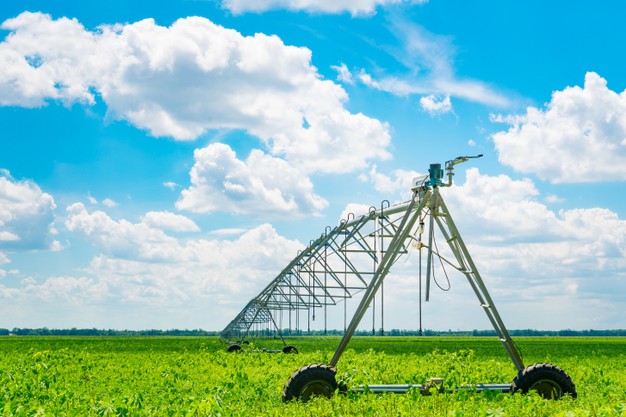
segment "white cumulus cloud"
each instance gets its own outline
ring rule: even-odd
[[[254,149],[245,160],[240,160],[228,145],[216,143],[195,151],[195,163],[191,171],[191,186],[183,191],[176,205],[178,209],[201,213],[224,211],[238,214],[298,217],[303,214],[317,214],[328,205],[327,201],[313,192],[313,185],[307,175],[280,159]]]
[[[354,114],[343,107],[348,98],[341,86],[322,78],[311,62],[311,52],[308,48],[285,45],[280,38],[259,33],[252,36],[244,36],[235,30],[224,28],[203,17],[180,18],[169,27],[158,26],[151,18],[130,24],[103,25],[94,31],[87,30],[75,19],[62,18],[54,20],[47,14],[24,12],[15,18],[7,20],[0,27],[11,32],[0,45],[0,104],[36,107],[44,105],[51,100],[73,103],[94,104],[97,95],[107,104],[109,117],[125,120],[155,136],[167,136],[182,140],[191,140],[213,129],[242,129],[259,138],[268,151],[309,172],[349,172],[367,166],[369,160],[390,158],[387,149],[390,139],[387,125],[360,113]]]
[[[435,116],[450,112],[452,111],[452,106],[450,96],[440,97],[433,95],[430,95],[420,98],[420,104],[423,110],[429,113],[431,116]]]
[[[181,246],[177,239],[166,234],[162,228],[152,226],[155,221],[163,223],[163,216],[155,215],[147,215],[148,222],[133,223],[124,219],[117,221],[104,212],[99,210],[89,213],[82,203],[75,203],[67,207],[67,218],[64,224],[69,231],[83,234],[90,239],[99,250],[106,254],[125,259],[139,259],[145,261],[184,261],[185,257]]]
[[[40,297],[45,298],[46,294],[68,294],[77,291],[81,294],[88,294],[90,286],[98,289],[90,299],[95,297],[96,292],[105,293],[107,297],[138,303],[163,303],[167,305],[190,301],[197,302],[210,299],[215,304],[219,297],[228,297],[241,292],[250,298],[263,286],[267,284],[302,247],[300,243],[282,238],[270,224],[264,224],[249,230],[239,230],[235,237],[220,235],[214,239],[194,238],[181,239],[170,236],[162,230],[166,227],[170,229],[191,226],[183,217],[171,213],[151,212],[142,217],[142,222],[133,223],[124,219],[115,220],[102,211],[88,212],[80,202],[69,206],[66,226],[69,231],[85,236],[96,249],[97,254],[83,271],[91,279],[85,280],[58,279],[48,280],[41,284],[29,282],[29,293],[32,297],[38,291]],[[224,325],[231,318],[223,317]]]
[[[524,115],[512,116],[494,116],[492,120],[512,124],[508,130],[495,133],[493,139],[501,162],[512,167],[519,172],[536,174],[539,178],[555,183],[566,183],[626,180],[626,92],[617,93],[607,88],[607,81],[594,72],[587,72],[583,88],[575,85],[553,93],[551,101],[542,109],[529,107]]]
[[[461,231],[470,237],[465,239],[478,249],[475,256],[502,275],[521,277],[531,281],[538,276],[550,278],[557,281],[563,277],[575,278],[586,283],[600,271],[608,277],[626,273],[626,220],[620,219],[616,213],[604,208],[576,209],[553,211],[540,201],[541,195],[529,179],[515,180],[505,175],[491,176],[481,174],[477,168],[467,170],[467,179],[464,184],[445,190],[445,196],[451,213]]]
[[[146,225],[164,230],[167,230],[179,232],[199,232],[200,229],[195,222],[187,217],[166,211],[154,211],[146,213],[141,219],[141,222]]]
[[[257,294],[303,246],[299,242],[286,239],[278,234],[271,225],[265,224],[243,231],[233,238],[168,240],[160,234],[147,233],[141,223],[133,224],[125,220],[115,221],[102,212],[83,213],[81,206],[73,206],[70,211],[72,232],[83,234],[99,252],[77,276],[54,276],[41,280],[26,276],[18,286],[6,286],[0,283],[0,299],[10,299],[12,303],[0,303],[0,311],[6,315],[10,310],[13,321],[27,323],[31,327],[42,327],[52,318],[62,327],[126,328],[129,314],[134,315],[131,325],[138,329],[154,328],[154,317],[167,312],[162,327],[221,329],[232,319],[246,301]],[[121,241],[130,229],[135,235],[131,243],[142,248],[153,248],[151,252],[170,253],[170,256],[152,257],[144,255],[145,250],[128,251]],[[175,248],[180,254],[172,254],[167,248]],[[11,270],[3,275],[13,274]],[[164,247],[157,251],[156,246]]]
[[[55,276],[47,279],[40,284],[33,280],[26,281],[23,288],[19,290],[20,296],[46,301],[57,301],[68,302],[74,304],[79,304],[84,303],[86,299],[91,302],[98,301],[106,297],[108,291],[105,283],[92,278],[64,276]]]
[[[199,239],[180,239],[167,234],[166,231],[195,231],[197,227],[189,218],[166,212],[150,212],[143,216],[140,222],[134,223],[125,219],[115,220],[106,213],[98,210],[89,212],[82,203],[74,203],[67,208],[66,228],[70,231],[85,236],[104,257],[143,263],[166,263],[183,264],[197,262],[230,262],[233,256],[241,261],[254,255],[239,255],[230,252],[226,255],[230,242],[226,241]],[[273,241],[282,242],[271,226],[265,225],[245,232],[239,238],[239,242],[247,242],[251,239],[262,238],[269,244]],[[254,253],[264,252],[264,250],[257,248]]]
[[[390,175],[378,172],[378,168],[375,164],[370,170],[368,174],[363,174],[360,178],[365,181],[371,182],[376,190],[387,195],[403,195],[405,200],[410,199],[411,189],[414,185],[413,180],[421,175],[415,171],[400,169],[393,170]]]
[[[9,250],[33,250],[54,248],[58,243],[51,238],[57,233],[53,226],[56,205],[53,198],[50,194],[43,192],[37,184],[29,180],[14,180],[7,171],[3,169],[0,173],[0,249]]]
[[[579,329],[599,327],[598,323],[613,323],[618,329],[625,323],[623,315],[625,304],[623,295],[626,290],[626,221],[610,210],[598,207],[582,209],[552,210],[540,201],[545,199],[530,179],[517,180],[505,175],[492,176],[483,174],[475,167],[467,170],[466,181],[440,191],[480,273],[506,322],[512,328],[562,329],[572,325],[571,314],[577,314],[582,317],[573,324]],[[489,326],[475,296],[463,275],[446,265],[447,277],[437,260],[435,264],[437,282],[446,288],[448,277],[452,286],[450,293],[441,293],[433,285],[432,304],[424,306],[425,311],[434,311],[430,317],[431,322],[463,328],[471,326]],[[408,261],[403,260],[394,265],[393,275],[384,291],[388,300],[401,299],[408,301],[417,297],[417,250],[413,244]],[[444,235],[436,232],[436,248],[449,259],[455,259],[447,248]],[[403,317],[402,311],[396,311],[398,317]],[[451,315],[451,307],[456,315]]]
[[[97,77],[103,70],[98,68],[97,49],[97,35],[87,31],[74,19],[62,18],[52,21],[49,15],[25,12],[13,19],[6,20],[0,27],[11,32],[0,45],[0,62],[3,69],[0,73],[0,105],[15,105],[27,107],[39,107],[45,104],[47,99],[60,100],[68,104],[73,102],[94,103],[94,96],[89,88],[97,82]]]
[[[112,208],[118,206],[118,203],[113,200],[109,198],[105,198],[102,202],[103,205],[109,208]]]

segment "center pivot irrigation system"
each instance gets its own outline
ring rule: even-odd
[[[445,170],[437,163],[431,164],[428,175],[414,181],[411,200],[394,206],[384,201],[379,208],[371,207],[369,213],[360,217],[350,216],[334,228],[327,227],[325,232],[297,255],[259,295],[252,299],[221,333],[222,339],[233,342],[227,350],[236,352],[252,336],[279,336],[284,346],[281,352],[297,354],[297,348],[286,343],[283,337],[283,329],[286,324],[290,330],[295,322],[296,330],[304,318],[310,330],[311,320],[323,313],[325,331],[327,324],[327,308],[343,302],[345,332],[329,364],[313,364],[301,367],[292,374],[284,386],[283,401],[298,399],[304,401],[315,395],[330,397],[337,391],[345,392],[348,388],[337,381],[335,367],[368,310],[372,310],[374,333],[376,317],[376,296],[380,291],[379,304],[383,303],[384,281],[393,265],[412,248],[418,248],[420,256],[420,321],[421,317],[421,250],[426,249],[425,300],[428,302],[435,258],[464,274],[518,373],[512,383],[486,384],[464,387],[477,391],[490,390],[525,393],[533,389],[545,398],[576,397],[576,388],[569,375],[557,366],[547,363],[538,363],[525,367],[522,359],[505,326],[440,193],[440,188],[452,186],[455,165],[483,155],[458,157],[445,163]],[[415,388],[427,395],[432,388],[443,391],[442,379],[434,378],[424,384],[406,385],[367,385],[368,392],[386,392],[403,393]],[[440,231],[452,254],[453,259],[444,258],[435,241],[435,229]],[[348,325],[346,301],[361,292],[362,297]],[[381,327],[384,322],[384,308],[380,305]],[[362,386],[354,391],[363,391]]]

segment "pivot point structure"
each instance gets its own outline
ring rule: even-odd
[[[453,185],[454,166],[483,155],[458,157],[445,163],[444,168],[438,163],[431,164],[427,176],[414,181],[411,200],[398,205],[381,204],[380,208],[372,207],[367,215],[346,219],[334,228],[329,228],[291,261],[287,266],[222,332],[222,338],[238,340],[237,347],[259,326],[267,331],[272,326],[276,334],[282,339],[281,324],[283,312],[296,312],[315,317],[315,312],[325,308],[343,301],[345,310],[345,301],[358,293],[362,297],[329,364],[313,364],[301,367],[290,376],[283,389],[283,401],[298,400],[305,401],[314,395],[330,397],[337,391],[349,389],[336,381],[336,366],[369,308],[375,311],[375,298],[392,267],[413,246],[426,251],[426,273],[425,300],[429,299],[430,283],[433,273],[433,259],[437,257],[464,275],[518,373],[511,384],[481,384],[471,387],[475,391],[494,390],[524,393],[535,390],[544,398],[577,397],[575,386],[567,373],[553,364],[539,363],[525,366],[517,348],[513,342],[441,195],[441,189]],[[411,389],[418,389],[426,395],[434,389],[443,391],[443,382],[439,379],[431,379],[424,384],[410,385],[368,385],[368,392],[405,392]],[[434,243],[436,230],[443,236],[452,254],[453,260],[444,258]]]

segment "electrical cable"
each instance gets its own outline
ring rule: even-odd
[[[446,279],[447,283],[447,288],[444,289],[439,283],[436,278],[435,274],[435,270],[433,267],[432,273],[433,279],[435,283],[442,291],[446,292],[450,291],[451,287],[451,282],[448,275],[443,262],[442,258],[443,257],[439,255],[439,252],[435,236],[433,234],[433,244],[435,248],[435,250],[434,254],[436,254],[439,259],[440,263]]]

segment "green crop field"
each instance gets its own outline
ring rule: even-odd
[[[328,362],[339,340],[335,337],[304,337],[291,339],[301,354],[263,353],[258,349],[281,347],[276,341],[258,341],[239,353],[226,353],[224,344],[212,337],[150,338],[120,337],[0,337],[0,416],[359,416],[626,416],[626,338],[515,338],[526,364],[537,362],[551,362],[563,368],[575,382],[578,399],[546,400],[535,394],[523,395],[489,392],[479,393],[462,390],[428,396],[412,391],[404,395],[349,392],[329,399],[317,397],[306,403],[294,402],[284,404],[281,399],[282,389],[290,374],[303,365]],[[386,383],[421,384],[431,377],[443,377],[447,388],[476,383],[511,383],[516,374],[515,369],[499,342],[492,338],[412,337],[355,337],[338,364],[338,378],[352,388],[362,385]]]

